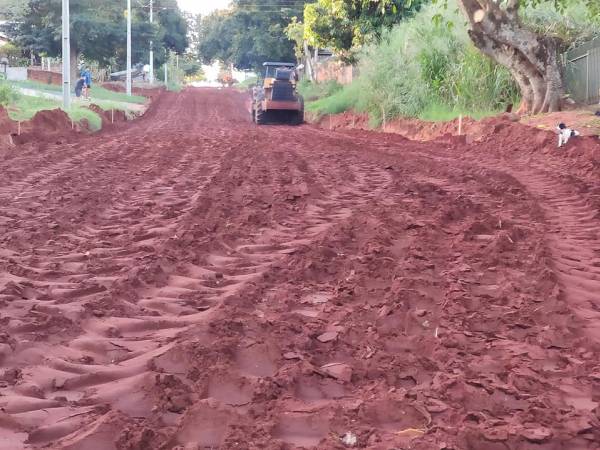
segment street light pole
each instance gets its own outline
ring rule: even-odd
[[[62,0],[62,49],[63,71],[63,106],[64,110],[69,110],[71,103],[71,91],[70,68],[70,19],[69,0]]]
[[[131,0],[127,0],[127,62],[127,68],[126,91],[127,95],[130,96],[132,95],[132,77],[131,44]]]
[[[166,60],[164,64],[164,77],[165,87],[168,87],[168,74],[169,56],[169,52],[170,51],[166,50]]]
[[[153,42],[151,39],[150,44],[150,61],[149,65],[150,67],[149,80],[151,84],[154,84],[154,65],[153,46]],[[153,21],[153,0],[150,0],[150,22],[152,25]]]

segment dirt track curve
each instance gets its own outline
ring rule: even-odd
[[[509,151],[498,141],[468,145],[455,142],[415,143],[396,136],[359,131],[328,131],[307,125],[255,127],[244,110],[244,95],[233,91],[189,90],[161,95],[142,120],[67,144],[32,144],[0,151],[0,395],[0,450],[38,449],[93,450],[348,448],[446,450],[561,450],[600,449],[600,192],[596,173],[575,172],[563,159]]]

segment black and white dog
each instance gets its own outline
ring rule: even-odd
[[[558,147],[562,147],[562,146],[567,144],[567,143],[571,137],[579,136],[580,134],[579,132],[573,129],[569,128],[563,123],[559,123],[556,129],[558,133],[559,137],[558,143]]]

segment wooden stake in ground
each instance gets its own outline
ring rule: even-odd
[[[459,136],[462,135],[462,114],[460,115],[459,116],[458,133]]]

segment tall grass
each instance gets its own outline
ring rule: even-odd
[[[305,101],[311,101],[330,96],[341,90],[343,86],[335,80],[331,80],[323,83],[312,83],[307,80],[301,80],[298,84],[298,91],[303,97]]]
[[[400,116],[409,117],[442,117],[452,118],[462,114],[477,116],[492,114],[505,108],[507,104],[517,102],[518,90],[509,72],[480,53],[472,44],[467,33],[464,18],[457,8],[455,0],[450,0],[447,9],[438,4],[427,6],[412,18],[400,24],[384,36],[380,44],[367,46],[360,52],[359,77],[350,85],[337,90],[327,96],[309,104],[307,109],[320,114],[325,114],[350,109],[369,113],[373,123],[381,123],[384,117],[390,119]],[[436,20],[440,15],[443,20]]]

